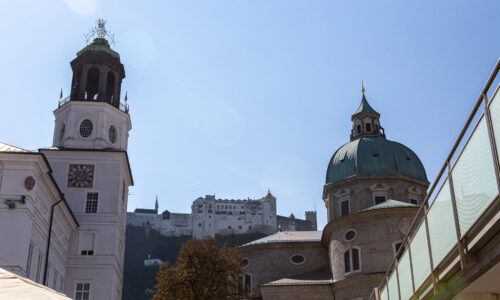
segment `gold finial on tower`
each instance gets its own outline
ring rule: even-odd
[[[363,82],[363,79],[362,82],[362,89],[361,90],[364,96],[365,90]]]

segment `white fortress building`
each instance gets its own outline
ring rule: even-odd
[[[0,267],[59,291],[76,300],[91,299],[107,299],[118,300],[122,298],[122,287],[128,187],[134,184],[126,151],[131,123],[127,107],[120,103],[120,89],[125,72],[118,53],[111,49],[105,37],[104,21],[100,20],[95,30],[97,39],[82,49],[71,63],[73,74],[70,96],[61,100],[54,113],[55,121],[52,147],[29,151],[0,142]]]
[[[206,195],[204,198],[200,197],[193,201],[190,214],[182,213],[172,213],[167,210],[158,215],[158,203],[156,199],[155,209],[143,209],[139,208],[132,212],[127,212],[127,226],[148,226],[166,236],[175,236],[188,235],[198,239],[208,236],[235,234],[258,232],[269,234],[273,233],[280,229],[291,231],[307,231],[316,230],[317,226],[316,212],[311,211],[305,212],[305,220],[295,219],[293,214],[289,217],[278,216],[276,212],[276,198],[268,191],[267,195],[260,199],[231,200],[225,199],[217,199],[212,195]]]

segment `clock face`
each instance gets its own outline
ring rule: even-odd
[[[94,165],[90,165],[70,164],[69,169],[67,187],[84,188],[91,188],[93,184],[94,170]]]

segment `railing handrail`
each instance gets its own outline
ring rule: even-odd
[[[484,97],[488,92],[492,84],[500,71],[500,58],[499,58],[491,74],[485,84],[475,104],[464,125],[451,150],[425,198],[421,206],[417,212],[410,226],[410,228],[407,234],[403,240],[403,244],[398,250],[393,260],[389,266],[382,281],[374,292],[378,293],[388,283],[386,279],[393,273],[399,259],[409,246],[410,241],[410,237],[413,238],[416,232],[429,210],[429,200],[434,194],[436,186],[440,183],[444,173],[449,167],[449,165],[458,148],[462,142],[465,135],[469,129],[473,120],[474,120],[481,105],[484,101]],[[419,288],[415,287],[416,292]],[[480,117],[477,122],[479,124]],[[465,149],[466,142],[463,147]]]

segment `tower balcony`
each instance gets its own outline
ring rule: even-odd
[[[74,100],[69,99],[72,97],[68,96],[58,101],[58,108],[60,108],[67,104],[67,103],[71,101],[90,102],[104,102],[109,104],[109,105],[119,109],[121,111],[127,114],[129,114],[129,107],[127,104],[120,102],[117,108],[116,106],[115,106],[105,101],[93,100]]]

